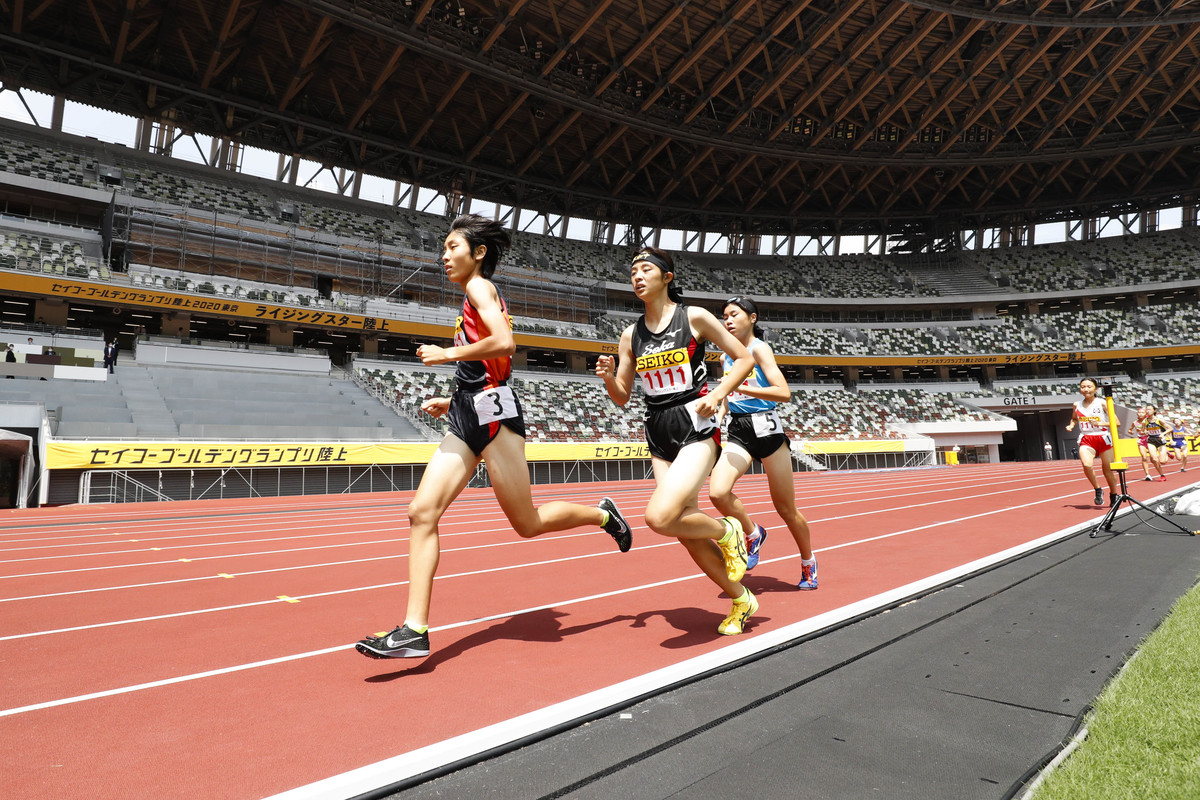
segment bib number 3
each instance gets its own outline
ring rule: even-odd
[[[511,387],[505,386],[500,386],[476,393],[473,397],[473,403],[479,424],[484,425],[517,416],[517,403]]]

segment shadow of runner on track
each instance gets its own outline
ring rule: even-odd
[[[500,640],[506,640],[551,643],[563,641],[565,637],[624,621],[635,621],[635,616],[619,615],[606,620],[564,628],[560,625],[560,618],[569,616],[566,612],[550,609],[542,609],[502,620],[488,627],[452,642],[443,648],[433,649],[429,656],[404,669],[369,677],[364,680],[374,683],[384,682],[407,676],[432,672],[439,664],[468,650]],[[400,662],[416,660],[395,659]]]

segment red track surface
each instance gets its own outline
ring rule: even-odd
[[[812,523],[822,585],[817,592],[798,592],[799,564],[795,546],[772,509],[762,477],[746,477],[737,487],[750,512],[772,532],[760,565],[747,579],[762,608],[742,638],[715,634],[729,603],[695,568],[681,547],[641,527],[648,482],[535,487],[538,499],[617,500],[635,527],[634,551],[620,555],[603,532],[577,530],[526,541],[513,535],[489,491],[468,490],[442,521],[442,558],[433,603],[433,655],[422,661],[369,661],[350,647],[360,635],[390,628],[402,618],[407,561],[405,493],[48,509],[0,513],[0,765],[7,797],[161,798],[183,794],[247,799],[269,795],[362,767],[625,680],[887,591],[1100,516],[1076,463],[1050,462],[888,472],[796,476],[798,502]]]

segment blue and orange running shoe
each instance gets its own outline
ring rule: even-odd
[[[756,523],[754,532],[747,537],[747,570],[753,569],[759,562],[759,552],[767,537],[767,530],[760,525]]]
[[[802,564],[802,578],[797,587],[802,590],[815,590],[818,588],[817,569],[817,564],[815,560],[813,564],[809,565]]]

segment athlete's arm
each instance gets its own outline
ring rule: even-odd
[[[620,406],[626,405],[630,399],[635,372],[635,362],[632,351],[632,340],[633,326],[629,325],[622,334],[618,346],[618,360],[615,364],[612,356],[603,355],[598,358],[595,368],[595,373],[604,380],[606,389],[611,399]]]
[[[475,342],[444,348],[433,345],[422,345],[416,352],[426,366],[456,361],[481,361],[512,355],[515,351],[515,342],[510,325],[503,311],[498,294],[493,284],[487,279],[478,276],[467,281],[464,288],[468,299],[479,315],[482,329],[487,331],[487,335]]]
[[[714,390],[699,398],[696,408],[697,415],[708,416],[715,414],[718,404],[727,397],[729,393],[738,388],[754,368],[755,360],[743,344],[735,337],[707,310],[693,306],[688,306],[689,323],[695,335],[705,338],[733,359],[733,363]]]
[[[783,375],[779,368],[769,345],[760,340],[751,352],[754,361],[762,370],[767,380],[769,385],[765,387],[741,386],[736,389],[743,394],[756,398],[778,402],[786,402],[790,400],[791,392]]]

